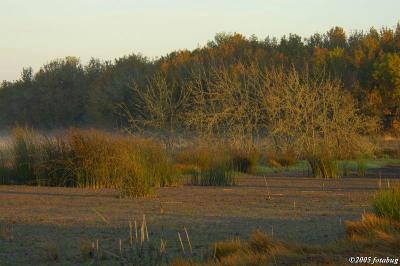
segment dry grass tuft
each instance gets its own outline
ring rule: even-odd
[[[370,249],[375,252],[385,252],[394,254],[397,252],[400,245],[400,222],[386,217],[381,217],[371,214],[365,214],[360,221],[348,221],[345,223],[347,239],[351,244],[359,249]]]

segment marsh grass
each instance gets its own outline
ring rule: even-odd
[[[11,153],[9,149],[2,147],[4,148],[0,149],[0,184],[5,184],[10,183],[10,179],[12,174],[11,172],[10,159],[9,160],[10,156]]]
[[[123,135],[111,134],[96,130],[87,130],[71,129],[61,134],[51,137],[44,136],[25,128],[17,128],[13,130],[11,144],[0,153],[1,173],[7,173],[7,178],[3,178],[3,183],[11,183],[56,186],[70,186],[95,189],[104,188],[114,188],[119,190],[121,196],[135,197],[152,195],[155,188],[171,185],[175,182],[175,173],[173,165],[161,144],[156,141]],[[8,157],[2,156],[7,150],[11,151]]]
[[[395,220],[387,217],[382,217],[371,214],[363,214],[361,221],[348,221],[345,223],[346,231],[346,238],[344,243],[342,240],[342,245],[338,245],[337,250],[342,251],[344,249],[356,251],[360,254],[360,251],[366,254],[371,253],[380,254],[386,257],[397,256],[399,251],[400,241],[400,224],[399,220]]]
[[[197,265],[210,266],[235,265],[239,266],[246,265],[260,266],[265,265],[346,265],[348,257],[354,254],[373,254],[385,257],[392,257],[397,255],[400,242],[400,222],[392,219],[365,213],[360,221],[345,221],[345,227],[346,233],[345,237],[329,244],[316,246],[306,244],[282,242],[257,229],[247,240],[242,240],[236,237],[232,239],[212,243],[200,255],[198,246],[196,250],[192,251],[192,245],[186,228],[183,229],[185,234],[178,233],[174,241],[175,245],[171,244],[171,239],[167,240],[148,233],[145,215],[141,221],[134,220],[129,222],[129,236],[125,239],[114,241],[115,245],[106,247],[97,240],[90,245],[85,241],[83,248],[83,255],[85,260],[91,260],[95,264],[118,262],[122,265],[169,265],[180,266]]]
[[[39,152],[38,142],[40,142],[39,137],[33,130],[26,128],[17,127],[12,130],[11,135],[11,146],[13,166],[13,171],[14,181],[17,183],[33,184],[36,183],[36,178],[35,169],[37,162],[36,158]]]
[[[178,265],[207,265],[211,266],[234,265],[252,265],[256,266],[267,265],[345,265],[348,263],[347,258],[353,254],[375,254],[385,258],[387,256],[396,258],[400,241],[400,223],[389,218],[379,217],[372,214],[365,214],[360,221],[347,221],[345,225],[346,229],[346,237],[329,244],[321,246],[315,246],[304,244],[285,243],[274,239],[263,232],[258,230],[253,233],[248,240],[242,241],[238,239],[234,239],[218,242],[211,244],[209,248],[208,257],[201,263],[195,264],[188,261],[184,261],[180,260]]]
[[[250,151],[243,151],[235,149],[230,151],[231,156],[230,160],[232,164],[232,166],[235,171],[249,174],[253,174],[256,172],[259,156],[258,152],[254,150]]]
[[[361,160],[363,159],[357,161],[357,172],[358,176],[362,177],[366,175],[367,165],[365,161],[365,160]]]
[[[190,182],[192,185],[211,186],[229,186],[236,185],[236,173],[241,172],[253,174],[257,170],[258,153],[254,151],[249,152],[235,149],[226,143],[221,142],[211,143],[203,142],[201,143],[197,143],[177,152],[174,157],[182,173],[188,174],[192,177]]]
[[[192,185],[211,186],[232,186],[236,185],[236,180],[232,165],[225,163],[220,163],[222,164],[217,164],[209,169],[202,171],[196,173],[192,175],[191,183]]]
[[[373,201],[373,209],[375,214],[380,217],[384,217],[400,221],[400,186],[390,189],[382,190],[377,193]]]
[[[342,173],[341,172],[338,166],[338,162],[335,160],[330,159],[332,158],[318,157],[311,157],[307,159],[311,169],[311,171],[313,176],[317,178],[340,178]]]

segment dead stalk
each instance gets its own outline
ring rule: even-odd
[[[190,251],[190,255],[192,255],[192,247],[188,232],[185,226],[184,229],[186,236]]]
[[[178,238],[180,242],[182,254],[185,256],[185,251],[182,239],[180,234],[178,231]]]

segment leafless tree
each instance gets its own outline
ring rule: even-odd
[[[167,148],[171,147],[174,137],[178,132],[182,128],[185,110],[188,108],[190,92],[185,90],[183,87],[177,84],[171,84],[163,73],[158,73],[148,80],[147,86],[141,88],[135,84],[131,85],[136,97],[134,106],[130,109],[125,105],[121,105],[120,109],[128,122],[128,131],[133,132],[143,132],[155,134],[164,141]]]
[[[364,153],[370,152],[373,147],[366,136],[378,126],[374,121],[360,114],[352,97],[343,90],[339,81],[318,77],[313,77],[308,74],[300,75],[293,69],[287,73],[281,70],[270,71],[266,76],[268,87],[268,95],[265,99],[268,110],[270,134],[278,147],[296,152],[299,157],[307,159],[311,166],[314,175],[329,178],[338,176],[334,162],[339,159],[348,159]]]
[[[241,64],[237,64],[234,69],[228,69],[224,67],[213,67],[209,73],[198,73],[188,85],[192,94],[193,106],[187,116],[187,124],[201,134],[209,138],[215,136],[228,140],[233,144],[248,149],[253,148],[255,142],[266,128],[267,117],[265,107],[263,100],[266,96],[264,88],[264,78],[260,69],[256,64],[247,66]]]

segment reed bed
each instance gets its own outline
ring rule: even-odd
[[[239,172],[252,174],[256,172],[258,157],[258,153],[255,151],[246,151],[235,148],[226,143],[220,142],[207,142],[203,141],[189,146],[175,152],[174,159],[183,173],[191,176],[191,185],[212,186],[230,186],[236,184],[236,173]]]
[[[119,190],[121,196],[137,197],[150,195],[154,193],[154,188],[172,185],[175,181],[175,171],[172,163],[162,145],[156,141],[125,135],[111,134],[96,130],[87,130],[71,129],[61,134],[51,137],[47,137],[27,128],[17,128],[13,130],[10,143],[0,152],[0,173],[7,173],[1,183],[58,186],[69,186],[96,189],[105,188],[115,188]]]

